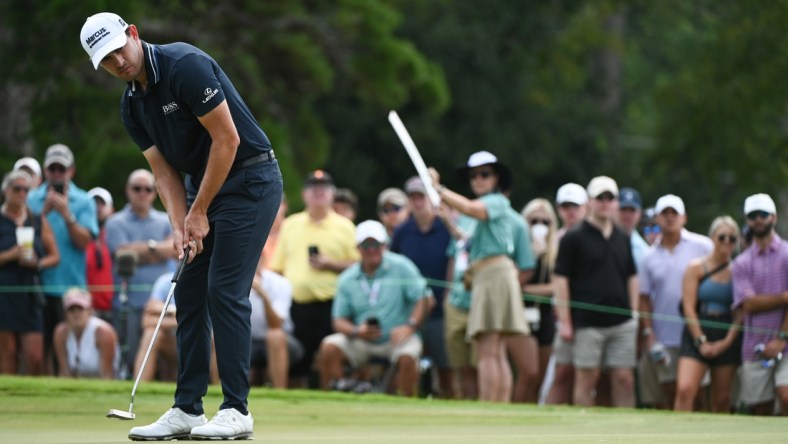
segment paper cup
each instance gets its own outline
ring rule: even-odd
[[[17,244],[23,248],[23,257],[28,260],[32,259],[33,255],[33,245],[35,232],[33,227],[16,227],[16,236]]]

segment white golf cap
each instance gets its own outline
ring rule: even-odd
[[[94,198],[99,197],[108,207],[113,207],[113,199],[110,192],[104,188],[100,187],[95,187],[87,192],[89,197]]]
[[[590,198],[596,198],[603,193],[608,192],[612,194],[616,197],[618,196],[619,192],[617,184],[614,179],[607,176],[596,176],[588,183],[587,191]]]
[[[467,168],[474,168],[482,165],[493,164],[497,163],[498,161],[497,157],[491,153],[487,151],[480,151],[472,154],[469,158],[467,162]]]
[[[97,69],[101,61],[106,55],[115,50],[122,47],[126,44],[127,38],[125,34],[128,24],[117,14],[106,12],[93,15],[87,19],[81,30],[80,37],[83,48],[87,53],[92,62],[95,69]]]
[[[37,160],[31,157],[24,157],[17,160],[13,166],[13,170],[18,170],[23,167],[28,169],[35,175],[39,178],[41,178],[42,173],[40,164]]]
[[[59,164],[66,168],[70,168],[74,162],[74,157],[72,152],[68,146],[58,143],[48,147],[45,154],[44,167],[48,168],[53,164]]]
[[[588,200],[588,194],[584,188],[580,185],[575,183],[568,183],[563,185],[558,189],[556,197],[556,202],[559,206],[564,203],[570,203],[580,205],[586,204]]]
[[[668,194],[663,196],[658,199],[655,206],[655,210],[656,214],[662,213],[665,209],[670,208],[674,209],[679,215],[685,215],[685,206],[683,200],[677,196],[672,194]]]
[[[773,200],[769,195],[761,193],[759,194],[751,195],[745,199],[744,206],[744,215],[748,214],[754,211],[763,211],[772,214],[776,214],[776,206]]]
[[[366,220],[358,225],[356,228],[356,245],[360,244],[367,239],[373,239],[380,243],[386,243],[388,238],[386,230],[382,223],[374,220]]]

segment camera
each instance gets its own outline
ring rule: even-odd
[[[64,183],[53,183],[52,186],[55,192],[59,193],[60,194],[64,194]]]
[[[372,327],[380,327],[380,324],[378,318],[375,317],[371,317],[366,320],[367,325],[371,326]]]
[[[308,254],[311,256],[317,255],[319,254],[319,250],[317,245],[310,245],[308,248]]]

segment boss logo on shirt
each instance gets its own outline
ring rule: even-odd
[[[176,102],[172,102],[162,107],[163,109],[164,115],[167,115],[178,110],[179,108]]]
[[[202,103],[206,103],[218,93],[220,91],[217,89],[212,89],[209,87],[210,88],[206,88],[205,93],[206,96]]]

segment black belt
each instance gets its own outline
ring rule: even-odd
[[[270,160],[274,160],[275,156],[273,150],[256,155],[240,160],[235,161],[231,167],[228,175],[232,174],[238,171]]]

